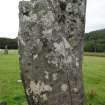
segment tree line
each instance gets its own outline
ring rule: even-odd
[[[105,29],[101,30],[95,31],[88,33],[85,34],[84,43],[84,51],[89,52],[105,52]],[[7,38],[0,38],[0,49],[4,49],[6,45],[7,47],[8,45],[8,49],[18,49],[18,45],[17,38],[13,39]]]
[[[9,47],[7,48],[10,49],[17,49],[18,47],[17,38],[13,39],[7,38],[0,38],[0,49],[5,49],[5,46]]]
[[[84,50],[88,52],[105,52],[105,29],[101,30],[95,31],[88,33],[87,34],[86,32],[84,41],[85,43]]]

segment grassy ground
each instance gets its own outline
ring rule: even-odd
[[[0,101],[7,101],[8,103],[8,105],[24,105],[25,99],[23,90],[22,85],[22,84],[17,82],[17,80],[19,80],[20,79],[19,74],[18,59],[17,55],[16,54],[2,55],[4,54],[0,55]]]
[[[24,92],[22,86],[22,84],[17,82],[17,80],[21,79],[19,77],[18,57],[17,54],[10,54],[6,55],[0,54],[0,101],[6,100],[8,103],[8,105],[25,105],[25,99]],[[83,67],[84,79],[85,92],[88,105],[105,105],[105,88],[104,84],[105,82],[105,58],[103,57],[85,56],[84,59]]]
[[[85,92],[87,99],[87,101],[88,105],[105,105],[105,84],[104,86],[105,80],[105,57],[97,57],[89,56],[85,56],[84,59],[83,68],[84,78]]]
[[[90,52],[84,52],[84,55],[87,56],[94,56],[101,57],[105,57],[105,52],[101,53],[97,52],[99,53],[95,52],[96,53]]]

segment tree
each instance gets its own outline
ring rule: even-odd
[[[25,91],[29,105],[83,105],[84,103],[83,83],[82,78],[82,63],[83,49],[83,45],[85,21],[85,16],[86,0],[32,0],[30,1],[21,1],[19,5],[19,12],[20,10],[19,16],[20,22],[18,39],[19,41],[20,66],[21,72],[21,77],[24,85]]]
[[[90,52],[105,52],[105,29],[101,30],[99,30],[88,33],[85,34],[85,45],[84,50]]]

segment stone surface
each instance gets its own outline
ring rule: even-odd
[[[20,20],[19,29],[19,36],[18,34],[20,61],[21,77],[23,82],[25,91],[29,105],[84,105],[83,80],[82,82],[82,66],[83,44],[84,35],[85,23],[85,18],[86,0],[33,0],[29,1],[21,1],[19,4],[19,22]]]

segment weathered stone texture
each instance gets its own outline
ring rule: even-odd
[[[19,17],[20,22],[19,29],[19,35],[18,37],[19,41],[19,45],[20,63],[21,75],[24,86],[28,101],[29,105],[83,105],[84,103],[83,85],[82,78],[82,71],[81,73],[82,66],[83,44],[84,33],[85,21],[85,16],[86,0],[32,0],[30,1],[21,1],[19,5],[19,12],[20,10]]]

